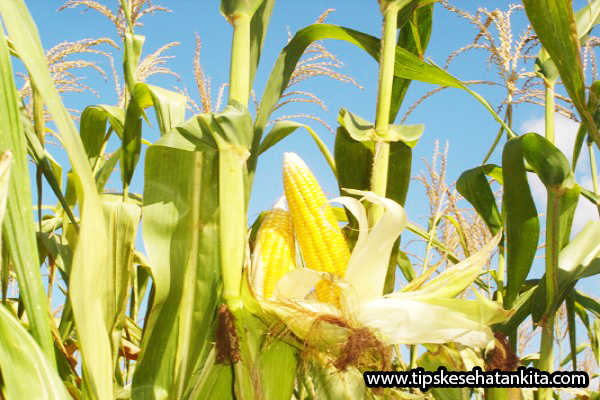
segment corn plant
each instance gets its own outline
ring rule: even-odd
[[[598,192],[584,191],[576,184],[571,166],[553,143],[551,112],[546,137],[531,133],[519,136],[513,132],[510,118],[502,118],[485,98],[437,65],[423,60],[432,28],[434,0],[378,0],[383,22],[382,38],[320,21],[297,32],[279,54],[253,116],[248,107],[274,0],[221,0],[221,12],[233,29],[227,106],[212,108],[200,63],[195,66],[203,106],[199,114],[186,119],[187,95],[144,82],[153,73],[175,73],[162,65],[167,44],[142,60],[144,37],[137,32],[140,16],[163,9],[147,0],[119,0],[116,13],[97,1],[69,0],[64,7],[86,6],[101,12],[115,24],[123,45],[123,87],[118,86],[118,105],[90,105],[82,111],[78,130],[61,100],[32,19],[23,0],[0,0],[0,13],[7,33],[0,35],[0,131],[0,220],[2,224],[2,305],[0,309],[0,397],[10,399],[179,399],[450,398],[530,396],[532,391],[506,389],[435,388],[427,395],[411,389],[370,389],[365,386],[361,373],[374,370],[392,371],[481,368],[515,370],[519,361],[514,353],[516,331],[529,314],[543,328],[538,369],[553,371],[554,322],[560,305],[566,301],[573,367],[576,363],[575,314],[585,323],[597,354],[598,324],[589,320],[588,310],[597,316],[598,301],[573,289],[576,281],[597,274],[599,225],[591,223],[572,241],[569,234],[575,207],[581,194],[598,205]],[[413,150],[424,130],[424,125],[393,124],[412,80],[465,90],[489,112],[507,136],[501,167],[486,165],[464,172],[456,186],[489,227],[490,241],[462,260],[450,253],[434,234],[410,223],[403,207],[409,190]],[[302,72],[303,55],[321,39],[345,41],[359,47],[380,64],[374,123],[341,109],[333,154],[310,126],[286,119],[269,125],[273,113],[293,92],[286,92]],[[600,8],[596,0],[576,14],[565,1],[547,0],[523,4],[543,47],[538,56],[538,74],[545,84],[547,106],[554,112],[553,89],[559,75],[583,122],[576,154],[585,141],[598,144],[596,86],[587,100],[578,44],[595,23]],[[342,196],[328,201],[308,166],[295,153],[286,153],[283,162],[284,197],[254,222],[248,220],[248,204],[251,196],[260,155],[299,128],[308,129],[337,179]],[[548,189],[546,273],[539,281],[527,281],[539,235],[539,223],[526,178],[527,169],[534,170]],[[417,274],[399,242],[406,227],[445,253],[452,265],[438,275],[434,265]],[[59,202],[49,214],[35,218],[26,157],[32,159],[47,182]],[[45,292],[40,268],[45,261],[49,271],[57,269],[66,285],[60,319],[51,315],[51,283]],[[62,170],[44,145],[46,123],[52,123],[68,156],[71,169],[63,186]],[[155,112],[161,138],[150,144],[143,139],[143,122],[150,107]],[[21,60],[27,72],[28,91],[16,90],[12,57]],[[497,246],[501,254],[488,285],[479,278]],[[485,174],[500,180],[504,186],[501,214]],[[104,189],[118,163],[122,191],[114,194]],[[131,184],[137,169],[143,168],[143,193],[132,193]],[[13,270],[19,286],[18,298],[8,298],[6,287]],[[146,252],[135,249],[139,225]],[[552,398],[553,390],[540,388],[538,398]],[[397,286],[396,272],[401,271],[405,281]],[[144,166],[138,164],[146,143]],[[111,155],[107,149],[114,142],[119,144]]]

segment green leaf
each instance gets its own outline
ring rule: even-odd
[[[388,169],[388,178],[386,192],[386,197],[395,201],[400,205],[404,206],[408,192],[411,178],[412,156],[412,147],[401,141],[390,143],[390,151]],[[358,166],[354,166],[356,171]]]
[[[423,133],[424,125],[389,125],[389,131],[386,137],[380,137],[376,132],[373,124],[350,112],[342,108],[339,114],[338,121],[346,130],[354,140],[361,141],[377,141],[396,142],[400,141],[411,147],[415,146],[418,140]]]
[[[24,328],[4,306],[0,306],[0,345],[0,368],[3,380],[3,393],[7,399],[54,399],[59,400],[71,398],[56,370],[38,345]]]
[[[76,226],[79,226],[66,199],[63,195],[61,186],[62,178],[62,167],[57,163],[46,149],[44,149],[37,136],[26,113],[24,108],[21,102],[21,121],[24,128],[24,133],[28,143],[29,152],[32,157],[42,172],[52,190],[72,223]]]
[[[298,128],[301,127],[305,128],[309,133],[317,145],[319,149],[327,161],[334,175],[337,175],[337,171],[334,159],[326,145],[316,133],[316,132],[307,125],[293,121],[284,120],[282,121],[278,121],[264,139],[259,150],[260,155],[267,150],[292,133]]]
[[[235,18],[236,14],[242,14],[253,15],[265,0],[221,0],[220,11],[229,21]]]
[[[295,347],[281,340],[275,340],[271,343],[266,343],[266,348],[261,350],[257,362],[257,367],[260,372],[262,380],[262,386],[264,398],[271,399],[291,399],[294,390],[296,374],[296,370],[298,363],[298,349]],[[267,336],[267,341],[273,340]]]
[[[141,118],[143,113],[143,110],[132,95],[126,109],[124,124],[124,129],[121,146],[121,170],[122,180],[124,187],[129,186],[132,178],[141,152],[142,124]]]
[[[418,0],[380,0],[379,3],[381,12],[383,13],[386,9],[393,7],[399,10],[406,8],[410,9],[414,7],[416,7],[416,2],[417,4]]]
[[[314,24],[300,30],[282,51],[275,64],[262,97],[260,106],[255,121],[251,157],[248,163],[249,174],[252,181],[258,155],[258,150],[263,132],[278,101],[286,88],[297,63],[306,49],[313,41],[327,39],[344,40],[361,48],[377,60],[379,58],[380,40],[370,35],[347,28],[326,24]],[[512,136],[516,136],[512,131],[496,113],[493,107],[480,95],[470,89],[450,74],[432,63],[425,62],[407,50],[397,47],[396,49],[394,75],[405,79],[416,80],[438,85],[459,88],[465,90],[478,100],[508,132]]]
[[[334,155],[338,174],[337,174],[340,193],[345,188],[367,191],[370,187],[370,181],[373,159],[374,143],[369,141],[358,141],[352,138],[345,128],[342,126],[337,129],[337,133],[335,138]]]
[[[397,45],[422,59],[424,58],[424,54],[429,42],[432,28],[433,14],[433,3],[415,10],[407,24],[403,24],[400,20],[397,26],[401,27],[398,36]],[[393,84],[389,123],[393,123],[400,108],[411,81],[394,75]],[[409,9],[408,7],[399,12],[399,19],[402,18],[403,11]]]
[[[576,30],[580,40],[589,34],[592,29],[596,24],[600,23],[600,0],[590,0],[588,4],[576,12],[575,13]]]
[[[502,169],[500,166],[493,164],[486,164],[482,166],[483,172],[491,178],[498,182],[501,185],[503,185],[503,180]]]
[[[138,362],[133,381],[132,394],[133,398],[178,398],[187,390],[196,366],[203,366],[215,331],[215,315],[221,289],[218,219],[218,177],[217,152],[188,151],[197,147],[176,129],[169,132],[146,151],[142,230],[153,279],[153,294]]]
[[[398,251],[397,262],[398,266],[403,274],[406,280],[410,282],[415,279],[417,275],[407,254],[400,250]]]
[[[144,36],[134,34],[129,32],[125,32],[124,39],[125,51],[123,63],[126,85],[130,95],[134,91],[135,85],[137,82],[136,75],[138,63],[139,62],[145,38]]]
[[[594,298],[586,294],[580,292],[574,289],[573,294],[573,299],[579,304],[587,310],[591,312],[597,319],[600,319],[600,302]]]
[[[183,150],[192,151],[196,150],[201,151],[216,151],[217,146],[213,136],[209,129],[202,123],[198,116],[194,116],[179,126],[175,128],[177,132],[172,134],[167,134],[161,138],[163,145],[179,148]]]
[[[121,339],[125,322],[125,314],[130,284],[130,277],[133,267],[133,257],[137,230],[141,215],[141,208],[137,205],[122,202],[122,197],[117,197],[118,201],[104,202],[103,206],[108,222],[108,234],[107,241],[109,245],[106,250],[108,263],[106,274],[103,278],[107,281],[109,288],[103,299],[106,304],[105,308],[108,312],[105,317],[106,326],[111,329],[109,333],[112,340],[112,351],[113,363],[116,369],[118,353],[121,345]]]
[[[465,371],[466,367],[458,351],[449,345],[428,345],[429,350],[420,357],[417,361],[418,366],[427,371],[437,371],[441,366],[451,371]],[[466,400],[470,398],[470,394],[468,388],[431,388],[436,399],[447,400]]]
[[[200,369],[192,377],[193,381],[190,384],[191,391],[189,395],[185,396],[185,399],[234,399],[233,386],[233,369],[231,366],[222,364],[215,364],[216,352],[213,347],[209,353],[205,363],[200,364]]]
[[[108,115],[102,107],[93,106],[85,108],[81,115],[80,126],[80,133],[82,142],[92,168],[95,166],[97,161],[103,150],[103,145],[106,139],[106,130]]]
[[[187,99],[184,95],[155,86],[143,83],[137,83],[135,86],[134,97],[139,106],[143,109],[154,106],[161,136],[163,136],[172,129],[184,123]]]
[[[5,212],[8,195],[8,191],[10,176],[10,170],[13,158],[11,151],[5,150],[0,156],[0,227],[4,219]],[[2,238],[0,234],[0,249],[1,247],[1,240]]]
[[[33,336],[50,362],[54,363],[54,356],[47,303],[41,278],[35,233],[27,158],[27,152],[18,101],[6,39],[2,29],[0,41],[0,92],[2,96],[0,103],[0,152],[11,151],[13,162],[8,180],[8,197],[6,201],[6,212],[1,229],[10,258],[18,278],[20,295],[25,307]],[[8,19],[3,10],[4,3],[0,3],[3,19]]]
[[[251,88],[253,84],[255,76],[259,63],[263,45],[275,0],[264,0],[260,5],[252,17],[250,29],[251,34],[250,61],[250,75],[249,79]]]
[[[52,82],[36,28],[22,0],[0,0],[0,10],[6,27],[16,50],[36,84],[61,135],[63,145],[69,156],[73,172],[73,180],[80,206],[80,229],[75,250],[69,289],[70,300],[77,326],[80,349],[83,359],[83,387],[87,396],[103,400],[113,398],[113,371],[110,353],[110,345],[107,326],[104,326],[102,296],[105,292],[106,284],[102,279],[106,266],[106,224],[86,153],[80,139],[79,135]],[[43,305],[37,313],[43,313],[47,330],[47,308]],[[28,313],[29,321],[36,320],[36,312]],[[28,278],[19,282],[25,284],[31,280]],[[40,301],[35,305],[45,304]]]
[[[577,368],[577,354],[581,351],[588,346],[580,346],[579,351],[577,348],[576,329],[575,314],[575,304],[574,300],[572,296],[568,296],[566,300],[566,310],[568,327],[569,337],[570,353],[570,357],[568,356],[561,362],[560,367],[564,366],[570,358],[574,370],[578,369]]]
[[[101,192],[104,190],[105,186],[117,163],[120,159],[121,149],[117,149],[110,157],[107,161],[102,162],[101,166],[95,176],[98,191]]]
[[[504,302],[506,308],[512,308],[523,283],[525,282],[535,256],[539,235],[539,221],[527,179],[525,167],[523,150],[521,145],[522,137],[509,140],[505,145],[502,156],[504,190],[503,201],[506,214],[505,223],[505,233],[507,253],[507,273],[508,277]]]
[[[299,127],[303,126],[303,124],[293,121],[287,120],[283,120],[275,123],[268,134],[264,138],[260,145],[259,154],[261,154],[295,131]]]
[[[252,142],[252,118],[246,108],[238,103],[228,105],[221,113],[208,113],[199,115],[198,120],[205,132],[210,132],[215,139],[218,146],[218,140],[222,140],[226,143],[243,148],[249,149]]]
[[[544,48],[552,59],[561,77],[562,81],[590,134],[598,146],[600,146],[600,137],[595,123],[591,114],[587,109],[586,104],[585,92],[586,88],[580,52],[580,43],[571,0],[524,0],[523,3],[529,20]]]
[[[500,324],[494,326],[494,331],[501,332],[508,336],[515,331],[519,326],[531,313],[531,306],[539,280],[527,281],[525,285],[522,286],[521,291],[516,299],[513,303],[514,314],[506,321]]]
[[[461,174],[456,184],[456,188],[463,197],[472,204],[475,209],[489,228],[493,236],[502,228],[502,220],[496,204],[495,198],[490,186],[486,178],[482,167],[477,167],[466,171]]]
[[[595,81],[591,86],[589,93],[587,106],[597,126],[600,124],[600,81]],[[584,141],[588,136],[588,146],[592,145],[590,136],[589,138],[586,124],[580,124],[577,134],[573,149],[572,166],[573,171],[574,171],[583,146]]]
[[[600,222],[594,221],[590,221],[578,235],[560,252],[557,276],[557,291],[551,305],[546,305],[546,285],[545,287],[546,276],[544,276],[535,294],[534,300],[532,303],[532,316],[535,322],[539,321],[547,308],[551,312],[556,311],[579,280],[588,277],[596,275],[600,273]]]
[[[337,369],[331,365],[324,363],[322,364],[315,360],[309,360],[306,375],[314,386],[312,391],[315,395],[315,399],[338,399],[342,400],[365,399],[369,399],[367,389],[362,375],[356,367],[350,367],[343,371]]]
[[[378,138],[374,128],[374,124],[342,108],[339,113],[338,122],[347,131],[351,138],[357,141],[376,141]]]
[[[127,106],[124,123],[125,128],[122,139],[122,151],[121,155],[122,177],[124,185],[128,186],[130,183],[141,152],[142,134],[142,124],[141,117],[145,116],[144,109],[153,106],[156,114],[161,134],[162,137],[171,130],[183,123],[185,117],[186,97],[178,93],[143,83],[136,83],[133,87],[133,92]]]

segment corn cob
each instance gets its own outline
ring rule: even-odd
[[[286,273],[295,268],[295,247],[292,224],[290,214],[281,207],[276,205],[269,213],[261,225],[258,235],[258,255],[264,273],[263,286],[263,298],[270,298],[273,294],[276,284]]]
[[[297,239],[302,252],[306,267],[317,271],[328,272],[343,278],[350,256],[350,252],[332,209],[314,176],[304,162],[295,153],[285,153],[284,158],[284,187]],[[316,285],[315,291],[320,301],[334,304],[338,303],[339,288],[329,281],[323,280]]]

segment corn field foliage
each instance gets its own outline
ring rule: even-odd
[[[573,238],[570,231],[578,201],[600,205],[594,149],[600,146],[599,84],[583,69],[596,43],[590,33],[600,17],[600,0],[590,0],[583,9],[574,10],[569,0],[525,0],[505,14],[499,11],[472,15],[436,0],[371,0],[352,7],[377,7],[382,15],[382,38],[324,22],[326,13],[317,22],[298,31],[281,50],[262,93],[253,93],[254,79],[275,0],[221,0],[220,11],[233,28],[228,99],[212,101],[208,81],[198,60],[194,67],[202,101],[197,104],[185,93],[145,83],[149,75],[174,73],[165,66],[164,47],[142,59],[144,37],[136,32],[142,15],[166,9],[145,0],[120,0],[116,6],[95,1],[69,0],[62,8],[88,7],[114,22],[122,42],[120,59],[95,47],[99,44],[118,46],[110,39],[80,41],[45,52],[24,0],[0,0],[3,33],[0,37],[0,220],[1,224],[0,399],[505,399],[600,398],[596,368],[600,357],[600,301],[577,287],[579,280],[598,283],[600,268],[600,223],[590,222]],[[396,117],[412,80],[468,93],[479,110],[499,123],[495,145],[502,153],[501,166],[483,162],[463,172],[455,186],[481,227],[476,233],[458,210],[439,207],[426,228],[409,221],[403,207],[409,191],[413,150],[423,133],[423,125],[396,124]],[[334,71],[337,60],[324,49],[330,40],[345,41],[365,51],[364,58],[379,62],[375,122],[368,121],[346,109],[340,110],[334,148],[327,148],[314,128],[290,118],[273,119],[273,112],[298,96],[308,102],[320,102],[317,96],[291,87],[317,72],[356,85],[356,81]],[[473,369],[514,371],[520,366],[533,366],[543,371],[580,370],[585,355],[591,386],[579,389],[495,388],[434,388],[426,392],[409,388],[366,388],[364,371],[407,371],[411,369],[465,371]],[[436,7],[458,13],[481,30],[474,42],[451,56],[478,46],[487,49],[502,74],[508,98],[497,109],[473,89],[478,82],[463,82],[425,58]],[[289,135],[308,129],[338,181],[341,197],[327,199],[306,163],[290,151],[282,163],[285,195],[255,220],[248,220],[248,203],[254,189],[265,183],[254,179],[261,155]],[[99,67],[93,62],[69,63],[65,55],[86,52],[106,56],[123,69],[117,105],[88,105],[77,118],[62,103],[60,92],[90,90],[70,70]],[[522,101],[536,102],[546,109],[546,132],[516,135],[512,127],[512,107]],[[554,143],[554,110],[581,120],[571,164]],[[512,55],[504,52],[509,12],[522,7],[532,25]],[[422,267],[414,266],[400,242],[401,233],[411,231],[425,241]],[[579,186],[573,173],[583,151],[589,151],[594,180],[593,191]],[[538,176],[548,192],[546,210],[536,209],[527,175]],[[150,144],[143,137],[143,124],[155,115],[161,138]],[[542,332],[530,355],[524,356],[522,342],[527,327]],[[543,276],[533,277],[530,272],[541,241],[545,241]],[[50,140],[57,140],[68,155],[68,165],[60,165],[51,154]],[[143,176],[143,193],[135,193],[129,188],[136,170]],[[41,188],[47,186],[58,203],[42,205]],[[527,71],[515,68],[519,55],[534,60]],[[122,185],[118,193],[105,188],[109,177]],[[431,185],[449,191],[432,171]],[[15,80],[24,66],[25,86],[18,87]],[[538,88],[528,91],[518,86],[521,78]],[[560,360],[555,348],[567,345],[567,356]],[[488,30],[497,26],[500,43]],[[185,112],[190,106],[200,113],[190,117]]]

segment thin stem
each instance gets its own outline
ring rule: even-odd
[[[131,14],[131,7],[130,0],[121,0],[121,6],[123,10],[125,18],[127,22],[127,29],[129,33],[133,34],[133,28],[134,30]]]
[[[418,349],[417,345],[410,345],[410,369],[414,369],[417,368]]]
[[[242,166],[244,161],[241,154],[231,144],[219,143],[219,203],[221,211],[219,215],[220,225],[220,241],[223,282],[223,297],[234,315],[241,306],[241,289],[242,271],[246,241],[246,216],[243,171]]]
[[[232,46],[230,75],[229,102],[236,101],[247,107],[250,95],[250,49],[251,45],[250,40],[250,33],[251,15],[244,13],[239,13],[234,16],[231,21],[234,29]]]
[[[552,373],[554,361],[553,355],[554,335],[554,322],[555,316],[553,315],[546,320],[542,326],[542,335],[540,349],[540,358],[538,364],[538,369],[541,371],[546,371]],[[539,388],[536,396],[536,400],[553,400],[553,392],[552,388]]]
[[[553,373],[554,357],[553,353],[554,331],[554,323],[556,311],[552,305],[557,292],[558,284],[557,280],[558,260],[558,255],[560,248],[560,210],[559,206],[560,200],[560,196],[549,190],[548,197],[546,228],[546,307],[543,323],[542,321],[542,334],[540,350],[540,358],[538,364],[538,369],[549,373]],[[537,400],[548,400],[552,399],[552,389],[547,388],[538,390],[537,396]]]
[[[380,141],[376,142],[374,160],[371,181],[371,191],[380,196],[385,197],[387,185],[387,178],[389,162],[390,144],[385,140],[388,134],[394,72],[397,26],[398,7],[394,6],[389,6],[383,11],[384,21],[381,48],[377,103],[376,110],[375,130]],[[373,205],[369,210],[369,220],[370,226],[374,226],[383,213],[383,207],[380,205]]]
[[[384,13],[384,21],[382,42],[381,44],[382,50],[380,56],[380,61],[377,106],[376,111],[375,129],[378,136],[384,138],[387,136],[389,124],[389,117],[391,105],[392,91],[394,72],[397,26],[397,19],[398,11],[397,7],[388,6]]]
[[[488,161],[499,142],[505,130],[504,125],[501,125],[499,129],[498,133],[492,145],[488,151],[481,165],[483,165]],[[507,106],[505,115],[504,120],[509,128],[512,129],[512,94],[513,93],[509,92],[507,98]],[[507,136],[511,137],[507,131]]]
[[[546,139],[552,143],[556,142],[555,141],[555,120],[554,116],[555,110],[555,94],[554,90],[555,82],[550,80],[544,80],[545,88],[545,118],[546,128],[545,133]]]

